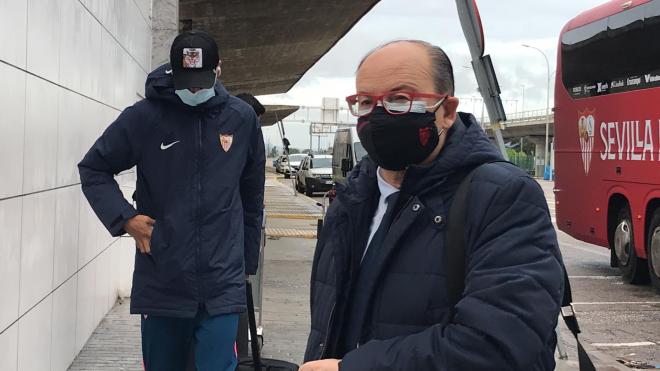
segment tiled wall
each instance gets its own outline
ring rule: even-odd
[[[102,318],[114,304],[119,293],[125,295],[130,287],[134,248],[129,238],[112,239],[89,208],[80,189],[77,164],[96,138],[123,109],[144,95],[144,82],[151,63],[151,0],[0,0],[0,370],[66,370]],[[130,170],[117,178],[126,196],[132,193],[134,173]]]

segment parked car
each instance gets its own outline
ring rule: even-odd
[[[285,155],[280,155],[276,161],[275,168],[276,172],[279,173],[283,174],[284,173],[284,169],[286,168],[288,163],[287,159]]]
[[[288,165],[290,166],[284,166],[284,170],[285,178],[288,179],[293,175],[295,176],[295,174],[298,170],[303,159],[304,160],[308,155],[306,154],[290,154],[288,157]]]
[[[345,182],[347,175],[362,158],[367,155],[366,151],[360,141],[355,127],[349,128],[341,128],[336,131],[334,142],[332,160],[332,178],[334,182]]]
[[[296,178],[295,185],[297,190],[302,193],[304,192],[307,196],[311,196],[316,192],[326,192],[333,188],[332,173],[332,156],[328,155],[310,155],[301,162],[300,168],[296,174]]]

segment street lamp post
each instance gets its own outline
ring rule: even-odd
[[[526,87],[524,83],[522,86],[522,99],[521,110],[521,114],[520,118],[522,118],[523,115],[525,111],[524,112],[525,95],[525,89]]]
[[[536,47],[524,44],[523,43],[522,47],[530,48],[536,50],[542,54],[545,59],[547,67],[547,89],[546,112],[545,135],[544,172],[549,163],[549,152],[548,154],[549,146],[549,128],[550,106],[550,71],[549,62],[547,57],[545,53],[540,49]]]

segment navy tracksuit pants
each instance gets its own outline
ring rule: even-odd
[[[142,348],[145,371],[184,371],[188,362],[191,347],[194,343],[194,357],[197,371],[234,371],[237,364],[235,345],[239,315],[235,314],[222,315],[210,317],[202,308],[195,318],[179,318],[141,315]]]

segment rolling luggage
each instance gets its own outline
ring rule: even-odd
[[[236,371],[298,371],[298,365],[286,361],[262,358],[261,355],[261,351],[257,334],[257,330],[253,297],[251,284],[248,280],[246,284],[248,315],[250,335],[250,339],[252,352],[252,357],[240,359]]]

